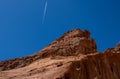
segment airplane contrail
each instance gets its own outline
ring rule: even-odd
[[[48,5],[47,1],[46,1],[44,9],[44,11],[42,23],[44,23],[47,10],[47,5]]]

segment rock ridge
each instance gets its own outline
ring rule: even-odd
[[[77,55],[76,56],[80,54],[83,54],[96,53],[97,49],[96,48],[96,44],[93,39],[90,38],[90,32],[86,30],[83,31],[78,28],[79,29],[75,29],[67,32],[63,34],[64,35],[58,38],[53,42],[43,49],[35,54],[33,54],[33,55],[20,58],[17,58],[1,62],[0,65],[0,70],[7,70],[23,67],[30,64],[35,61],[39,59],[51,56],[73,56]]]
[[[97,47],[95,41],[91,38],[90,37],[90,32],[86,30],[83,30],[83,31],[78,28],[67,32],[63,34],[64,35],[58,38],[47,46],[38,52],[30,56],[23,57],[21,58],[17,58],[0,62],[0,79],[120,79],[120,42],[113,48],[109,48],[106,50],[102,52],[97,52]]]

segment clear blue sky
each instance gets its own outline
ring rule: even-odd
[[[82,30],[87,29],[91,32],[91,37],[95,39],[96,43],[97,43],[98,51],[102,51],[106,49],[106,48],[113,47],[120,41],[120,0],[4,0],[0,0],[0,60],[4,60],[12,58],[30,55],[38,51],[54,40],[56,38],[60,36],[65,32],[71,29],[77,28],[81,28]],[[44,23],[42,25],[42,22],[44,10],[45,2],[47,1],[48,3],[47,10]]]

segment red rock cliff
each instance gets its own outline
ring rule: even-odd
[[[120,79],[120,43],[114,48],[110,48],[103,52],[99,53],[97,52],[96,45],[93,39],[90,38],[90,33],[86,30],[83,31],[79,29],[74,29],[76,30],[72,30],[66,33],[62,36],[61,37],[56,39],[56,40],[40,51],[30,56],[19,58],[9,60],[0,62],[0,79]]]

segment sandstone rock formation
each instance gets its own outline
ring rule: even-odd
[[[90,37],[90,32],[89,32],[86,30],[83,31],[79,29],[75,29],[68,32],[59,38],[58,38],[53,42],[43,49],[35,54],[26,57],[18,58],[13,59],[0,62],[0,79],[120,79],[120,43],[114,48],[110,48],[105,51],[100,53],[98,51],[97,53],[97,48],[95,43],[93,39],[91,38]]]

